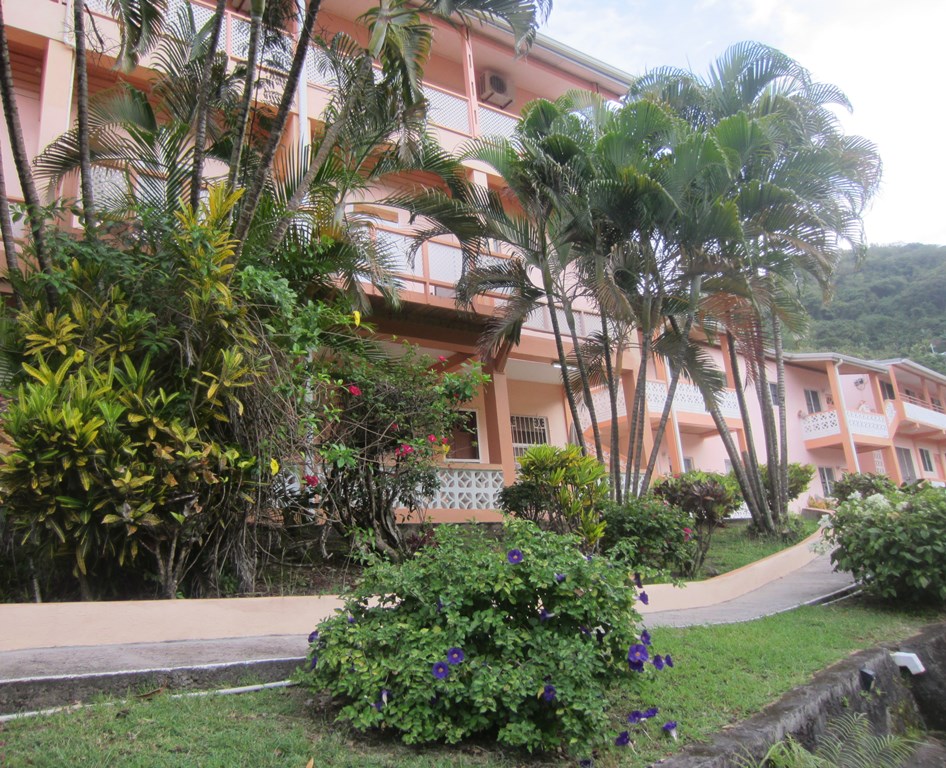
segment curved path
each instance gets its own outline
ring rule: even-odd
[[[85,689],[74,684],[77,679],[88,680],[90,690],[110,690],[150,678],[172,679],[182,684],[240,679],[241,674],[279,680],[306,654],[308,633],[322,619],[342,607],[338,596],[27,604],[0,604],[0,714],[10,711],[10,704],[26,700],[4,694],[4,687],[55,686],[55,681],[70,680],[68,702]],[[679,626],[745,621],[822,600],[854,586],[849,576],[832,572],[828,555],[818,551],[819,532],[797,545],[751,565],[703,582],[692,582],[679,589],[668,584],[646,587],[650,604],[640,607],[646,626]]]

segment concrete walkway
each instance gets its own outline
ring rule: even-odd
[[[84,681],[97,690],[116,690],[119,685],[139,685],[148,680],[176,686],[235,681],[246,676],[281,680],[307,652],[306,637],[316,624],[342,607],[337,596],[316,597],[242,598],[207,600],[139,601],[0,605],[0,714],[31,704],[47,706],[68,691],[67,701],[83,697]],[[722,576],[676,588],[671,585],[646,586],[650,604],[639,606],[646,626],[678,626],[746,621],[816,601],[853,585],[848,575],[833,573],[827,555],[817,552],[818,532],[796,546]],[[48,684],[54,692],[38,703],[23,692]],[[55,684],[68,678],[70,685]]]

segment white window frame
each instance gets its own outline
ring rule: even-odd
[[[924,472],[933,473],[934,471],[934,465],[931,451],[924,448],[918,448],[920,458],[920,462]]]
[[[530,415],[510,415],[511,427],[513,438],[513,453],[515,458],[521,457],[527,449],[535,445],[548,444],[550,432],[548,418],[544,416]],[[517,441],[517,432],[520,437],[531,431],[539,431],[536,428],[538,423],[541,423],[540,429],[544,435],[545,439],[537,442],[527,442]],[[520,423],[517,427],[517,420],[532,420],[531,424],[525,425]]]
[[[695,470],[695,463],[693,457],[684,457],[683,462],[685,472],[690,472]]]
[[[804,389],[806,405],[807,410],[809,415],[817,413],[823,412],[821,401],[820,392],[815,389]]]
[[[827,467],[819,466],[818,468],[819,476],[825,497],[831,497],[833,493],[833,487],[836,480],[833,467]]]
[[[778,387],[777,383],[768,382],[770,397],[772,403],[774,407],[781,407],[782,404],[778,396]]]
[[[881,390],[882,399],[887,400],[892,400],[896,399],[896,393],[892,384],[892,383],[883,380],[879,382]]]
[[[895,447],[895,451],[897,458],[900,471],[904,482],[914,482],[918,477],[913,460],[912,452],[909,448],[903,447]]]

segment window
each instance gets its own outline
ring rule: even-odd
[[[930,451],[926,449],[920,448],[919,451],[921,462],[924,472],[933,472],[934,470],[932,456]]]
[[[454,427],[450,437],[450,450],[447,458],[452,461],[478,461],[480,458],[477,415],[475,411],[462,411],[463,420]]]
[[[825,497],[829,497],[833,495],[833,489],[835,478],[834,469],[831,467],[819,467],[818,469],[823,491]]]
[[[895,400],[895,393],[892,385],[888,382],[884,381],[880,381],[880,386],[882,394],[884,400]]]
[[[692,472],[695,468],[694,458],[690,457],[684,457],[684,472]]]
[[[909,448],[896,447],[896,453],[901,474],[904,482],[911,482],[916,481],[917,477],[912,457],[912,453]]]
[[[807,409],[809,414],[818,413],[822,411],[819,392],[816,390],[804,389]]]
[[[528,448],[534,445],[546,444],[549,442],[547,421],[546,417],[524,416],[512,416],[511,421],[514,456],[518,458],[523,455]]]
[[[782,403],[778,396],[778,387],[777,383],[768,382],[770,397],[772,402],[775,407],[780,407]]]

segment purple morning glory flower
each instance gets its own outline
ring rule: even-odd
[[[666,666],[672,668],[674,665],[672,658],[670,654],[666,654],[664,658],[664,662]]]
[[[557,583],[561,583],[565,581],[566,577],[567,576],[563,573],[556,573],[555,576],[555,580]]]
[[[642,589],[643,585],[641,577],[639,573],[635,571],[634,576],[634,580],[635,584],[638,589]]]
[[[432,673],[435,678],[439,680],[442,680],[448,677],[450,672],[449,667],[446,662],[440,661],[433,665],[432,669]]]
[[[383,703],[382,701],[378,701],[372,704],[372,705],[379,713],[382,709],[383,707]]]
[[[651,645],[651,637],[648,631],[646,629],[642,631],[640,638],[643,645],[647,646]]]
[[[622,731],[619,735],[614,742],[616,746],[623,747],[628,745],[630,741],[630,737],[628,731]]]
[[[543,607],[539,613],[539,617],[542,622],[548,621],[552,614],[550,613]]]
[[[629,662],[644,662],[649,660],[649,654],[645,645],[639,644],[630,645],[627,656]]]
[[[639,599],[644,605],[648,605],[649,603],[649,598],[646,592],[643,591],[639,593]]]
[[[663,730],[668,732],[677,728],[677,721],[667,721],[662,727]]]
[[[643,712],[642,717],[645,719],[649,719],[655,717],[659,713],[659,709],[655,707],[652,707]]]
[[[460,648],[456,647],[451,647],[447,653],[447,662],[452,665],[458,664],[464,661],[465,657],[464,651]]]
[[[591,634],[587,627],[583,625],[579,625],[579,629],[582,634],[587,636]]]
[[[640,723],[643,719],[643,713],[639,710],[633,710],[628,716],[626,721],[630,724],[636,724]]]
[[[353,615],[349,615],[347,619],[347,620],[349,624],[353,624],[357,621]]]
[[[557,691],[553,685],[549,684],[544,687],[542,698],[547,702],[551,702],[555,700]]]
[[[444,605],[442,601],[438,596],[438,599],[436,605],[437,611],[438,613],[442,611],[444,606]]]
[[[314,653],[309,664],[309,669],[313,671],[316,667],[318,662],[318,656]]]
[[[521,550],[517,549],[510,549],[507,554],[507,561],[513,565],[521,563],[523,559],[523,554]]]
[[[665,665],[664,659],[659,654],[654,657],[653,662],[654,667],[659,671],[663,669]]]
[[[390,695],[390,691],[387,689],[381,689],[380,695],[382,703],[386,704]]]
[[[639,672],[644,672],[644,662],[640,661],[629,661],[629,666],[632,671]]]
[[[315,630],[308,635],[308,643],[311,644],[319,640],[319,634],[318,630]]]
[[[592,562],[593,558],[592,554],[588,554],[585,559],[586,559],[587,562]]]

